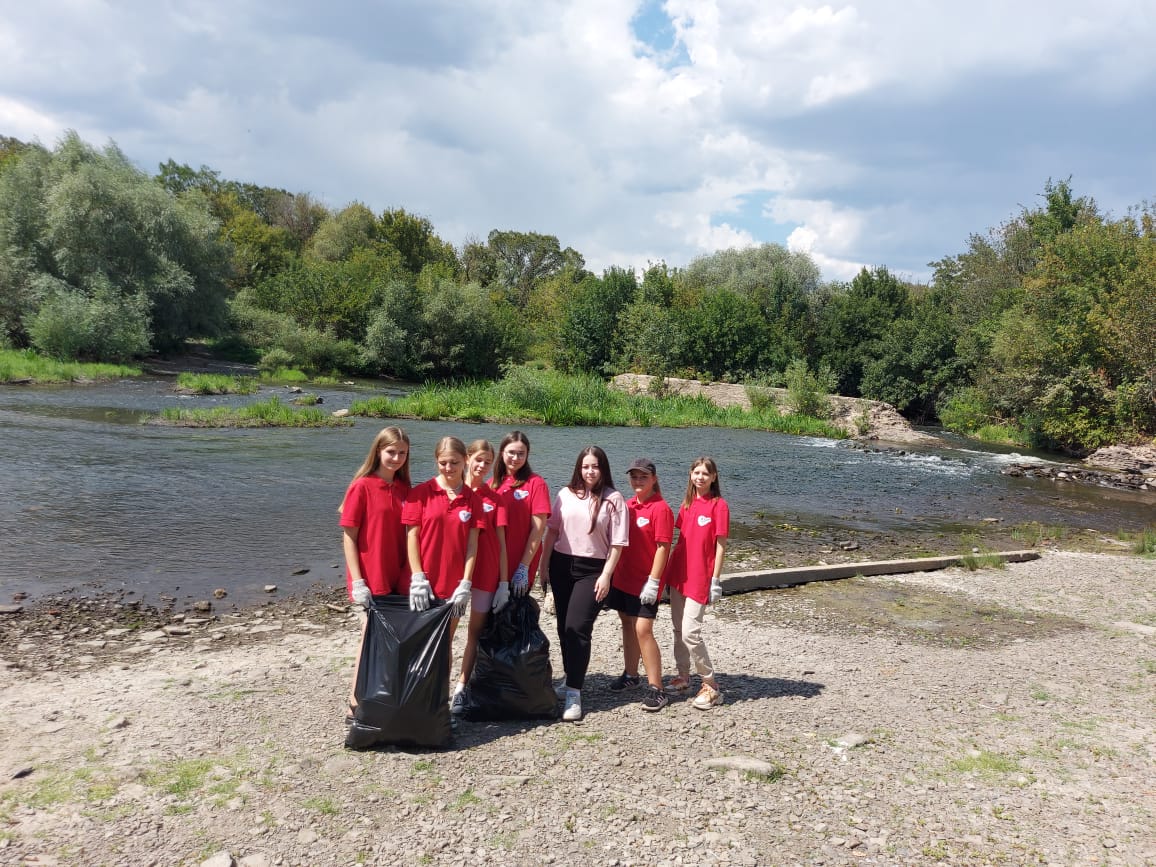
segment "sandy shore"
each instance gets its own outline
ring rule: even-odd
[[[606,686],[622,668],[617,622],[600,617],[582,723],[459,723],[452,750],[346,752],[341,711],[356,642],[353,614],[322,600],[255,611],[168,631],[88,616],[87,624],[57,633],[35,624],[23,633],[8,622],[0,655],[0,864],[121,865],[586,864],[1156,864],[1156,561],[1127,556],[1049,552],[1039,561],[979,572],[959,570],[851,581],[725,598],[708,620],[707,636],[727,697],[724,707],[700,713],[683,700],[652,716]],[[665,608],[656,629],[665,653],[671,644]]]

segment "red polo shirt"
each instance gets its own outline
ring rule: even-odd
[[[659,543],[669,543],[673,540],[674,519],[673,512],[660,493],[655,492],[648,500],[640,503],[636,495],[627,501],[629,516],[629,544],[622,551],[611,585],[631,595],[639,595],[651,573]]]
[[[485,521],[482,500],[465,484],[452,499],[439,485],[434,477],[412,489],[402,512],[402,525],[419,527],[419,549],[422,565],[436,597],[447,599],[462,581],[470,531],[484,526]]]

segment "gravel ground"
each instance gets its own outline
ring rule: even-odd
[[[460,723],[448,751],[345,751],[342,707],[356,644],[354,617],[324,605],[285,606],[164,632],[148,622],[129,627],[91,615],[87,625],[53,633],[31,616],[25,628],[6,623],[0,653],[0,864],[121,865],[314,865],[1065,864],[1156,864],[1156,560],[1100,554],[1049,552],[1039,561],[976,572],[957,570],[839,582],[725,598],[708,617],[706,634],[728,702],[705,713],[680,700],[655,715],[605,688],[622,667],[617,623],[611,614],[599,618],[582,723]],[[664,608],[656,630],[666,655],[671,635]]]

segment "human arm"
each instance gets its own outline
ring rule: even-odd
[[[420,549],[420,528],[416,525],[410,525],[407,529],[407,557],[411,571],[410,588],[410,609],[416,611],[423,611],[428,609],[430,599],[433,595],[426,575],[422,567]]]
[[[713,604],[719,600],[723,595],[721,583],[721,575],[728,540],[726,536],[717,536],[715,542],[714,568],[712,573],[709,602]]]
[[[549,584],[550,579],[549,570],[549,563],[552,552],[558,536],[558,529],[551,528],[547,530],[542,546],[542,555],[539,566],[539,577],[544,590]]]
[[[510,594],[510,586],[508,572],[508,565],[505,535],[505,527],[498,525],[495,529],[499,552],[499,583],[492,602],[491,609],[495,613],[503,609],[508,602]]]
[[[372,603],[372,594],[367,585],[361,572],[358,543],[360,527],[343,527],[343,549],[350,578],[350,595],[354,603],[368,608]]]
[[[661,542],[657,545],[647,582],[640,594],[640,602],[648,605],[656,603],[658,598],[661,577],[665,569],[669,557],[671,546],[671,542]]]
[[[620,558],[624,545],[613,545],[605,562],[602,571],[594,585],[594,596],[596,601],[601,602],[605,599],[611,586],[612,576]]]

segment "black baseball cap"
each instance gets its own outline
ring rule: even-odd
[[[636,458],[631,464],[627,472],[638,470],[644,471],[652,475],[656,475],[656,468],[654,463],[648,458]]]

